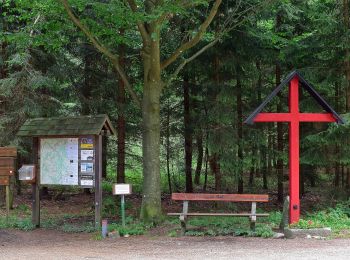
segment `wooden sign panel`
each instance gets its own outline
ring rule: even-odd
[[[95,141],[96,143],[94,136],[85,136],[80,138],[79,139],[79,183],[81,187],[86,188],[93,188],[95,185],[95,171],[96,165],[95,161],[96,153],[96,147]]]
[[[78,138],[40,138],[40,183],[50,185],[78,185]]]
[[[17,149],[14,147],[0,147],[0,157],[17,157]]]
[[[0,176],[0,185],[9,185],[10,183],[10,177],[8,176]]]
[[[0,166],[0,176],[10,176],[14,175],[14,167],[8,167]]]
[[[114,195],[127,195],[132,193],[132,188],[131,184],[113,184],[112,189],[113,196]]]

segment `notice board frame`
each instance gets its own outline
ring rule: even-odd
[[[102,162],[103,164],[102,155],[102,134],[98,135],[73,135],[59,136],[61,135],[53,136],[49,136],[33,137],[33,145],[32,143],[33,151],[33,163],[36,167],[36,182],[32,184],[32,222],[36,227],[40,227],[40,187],[42,186],[40,182],[41,180],[40,158],[41,156],[40,152],[41,142],[40,144],[41,139],[73,138],[78,138],[78,185],[60,185],[63,186],[75,186],[83,188],[94,188],[95,192],[95,200],[94,204],[95,208],[95,228],[99,228],[101,226],[102,206],[102,168],[103,170]],[[81,138],[93,138],[93,149],[87,149],[95,151],[94,152],[93,166],[94,170],[92,174],[91,174],[94,178],[93,182],[93,186],[80,186],[81,168],[81,150],[88,150],[86,149],[81,149]],[[50,185],[45,184],[46,187]]]

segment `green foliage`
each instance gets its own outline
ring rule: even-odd
[[[269,216],[267,220],[268,224],[269,222],[273,227],[278,228],[280,223],[282,219],[282,212],[278,211],[271,211],[273,212],[269,212]]]
[[[20,204],[16,207],[16,211],[20,212],[18,213],[24,212],[22,213],[27,213],[31,212],[31,210],[29,206],[25,204]]]
[[[7,228],[12,228],[21,230],[25,231],[29,231],[34,229],[36,227],[32,224],[31,219],[32,218],[22,218],[15,216],[10,216],[7,221],[6,216],[1,216],[0,219],[0,229]]]
[[[256,230],[254,236],[266,238],[272,237],[274,233],[271,228],[271,226],[267,225],[257,225]]]
[[[103,199],[102,212],[103,216],[118,216],[120,211],[119,210],[120,206],[119,200],[119,196],[118,196],[106,195],[108,196],[104,196]]]
[[[74,224],[64,223],[62,227],[60,227],[60,230],[67,233],[82,233],[80,232],[88,233],[92,233],[96,231],[96,229],[93,223],[84,223],[84,225],[80,225]]]
[[[127,218],[126,225],[124,228],[120,223],[112,223],[108,225],[108,230],[111,231],[118,231],[121,236],[130,235],[142,235],[151,227],[148,225],[144,224],[144,223],[132,220],[132,218]]]
[[[273,235],[273,232],[270,224],[264,224],[258,223],[256,227],[256,231],[254,232],[250,230],[250,223],[248,218],[238,217],[202,217],[198,218],[194,217],[193,218],[189,218],[188,222],[189,230],[186,231],[186,235],[191,236],[217,236],[224,235],[247,236],[270,237]]]
[[[176,237],[178,233],[177,230],[171,230],[168,234],[169,237]]]
[[[290,226],[305,229],[311,228],[326,227],[330,227],[335,234],[336,234],[344,230],[350,230],[350,201],[340,203],[334,208],[328,208],[327,210],[323,210],[313,213],[308,214],[305,218],[300,219],[298,223],[293,224]]]

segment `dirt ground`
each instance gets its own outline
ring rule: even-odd
[[[311,239],[274,239],[231,237],[181,237],[173,238],[161,236],[136,236],[125,238],[106,239],[101,241],[94,240],[91,234],[80,233],[76,234],[69,234],[53,230],[38,229],[28,232],[13,230],[0,230],[0,259],[68,259],[215,259],[328,259],[350,259],[350,239],[321,240]]]

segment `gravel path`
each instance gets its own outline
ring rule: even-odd
[[[313,239],[293,239],[289,240],[281,239],[246,238],[238,237],[186,237],[174,238],[157,236],[153,237],[143,236],[96,241],[91,238],[91,234],[70,234],[54,231],[38,229],[34,231],[26,232],[14,230],[0,230],[0,259],[36,259],[141,259],[328,259],[350,259],[350,239],[317,240]]]

